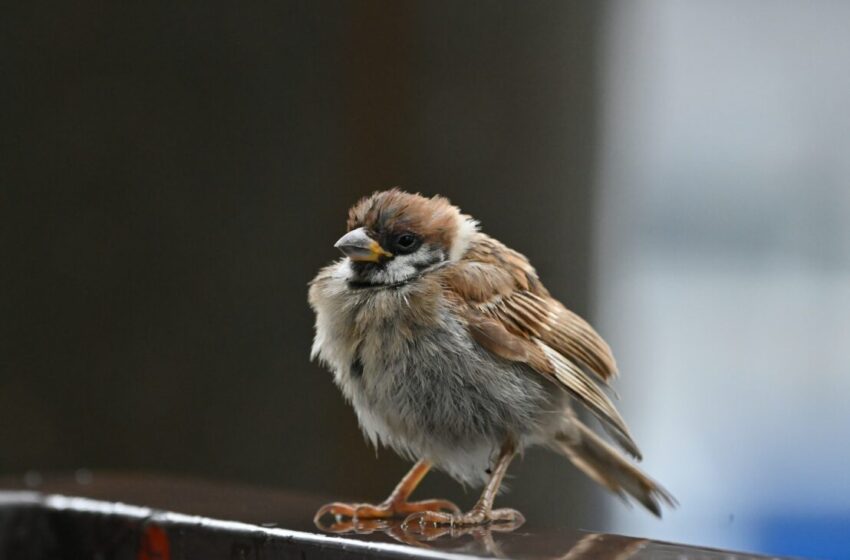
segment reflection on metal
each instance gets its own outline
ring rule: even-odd
[[[695,558],[734,560],[753,556],[616,535],[591,533],[563,528],[542,530],[531,523],[513,532],[503,532],[499,526],[467,528],[433,527],[410,534],[400,530],[399,522],[338,522],[316,532],[311,515],[327,497],[190,479],[123,474],[97,473],[88,484],[62,475],[44,477],[36,491],[15,478],[0,479],[0,487],[21,490],[0,492],[0,558],[36,558],[79,557],[168,559],[265,558],[337,559],[370,558],[412,558],[458,560],[486,557],[532,560]]]
[[[291,557],[298,552],[303,559],[313,555],[329,558],[369,557],[462,559],[468,557],[428,550],[418,550],[392,543],[372,542],[215,519],[83,498],[51,495],[36,497],[30,492],[0,492],[0,558],[15,557],[4,553],[8,551],[24,551],[23,557],[126,557],[131,554],[141,558],[150,551],[148,535],[151,527],[156,527],[158,546],[171,551],[169,558],[250,558],[266,554],[276,557]]]
[[[506,535],[515,531],[510,527],[498,525],[461,527],[439,526],[417,527],[416,531],[405,530],[401,520],[356,520],[346,519],[327,525],[317,522],[317,527],[321,530],[335,534],[370,535],[380,532],[401,543],[418,548],[499,558],[528,557],[524,554],[509,554],[503,544],[512,544]],[[565,560],[582,560],[603,558],[609,560],[626,560],[644,547],[650,541],[595,533],[580,535],[576,541],[572,532],[569,538],[563,545],[566,549],[553,550],[551,556],[540,555],[540,559]],[[534,536],[520,533],[513,544]]]

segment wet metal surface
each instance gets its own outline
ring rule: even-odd
[[[199,558],[355,558],[378,557],[460,558],[472,556],[530,559],[756,558],[753,556],[633,538],[571,530],[536,530],[525,526],[514,532],[480,529],[460,531],[443,530],[415,535],[402,531],[398,523],[340,524],[333,527],[333,532],[321,531],[312,525],[312,513],[327,499],[272,490],[210,483],[195,480],[122,475],[88,475],[81,477],[39,477],[38,481],[19,479],[0,480],[0,558],[44,558],[65,557],[134,558],[141,560]]]

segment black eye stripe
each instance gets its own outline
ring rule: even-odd
[[[413,267],[417,272],[421,272],[430,267],[443,260],[445,256],[440,252],[436,252],[430,255],[428,259],[424,261],[413,263]]]

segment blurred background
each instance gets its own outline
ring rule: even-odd
[[[300,2],[68,3],[48,0],[5,7],[0,32],[0,474],[46,473],[80,469],[154,472],[278,487],[337,497],[380,500],[408,467],[389,451],[373,452],[361,438],[354,416],[325,371],[308,359],[313,326],[305,286],[321,265],[337,257],[331,245],[344,230],[345,210],[360,196],[389,185],[448,197],[482,222],[484,230],[529,256],[553,294],[597,325],[619,358],[621,407],[646,455],[645,468],[674,492],[683,505],[660,521],[605,496],[562,459],[536,449],[512,467],[510,502],[538,526],[570,526],[759,552],[839,558],[850,548],[850,156],[850,4],[839,2]],[[476,497],[439,473],[427,479],[421,495],[441,493],[470,505]]]

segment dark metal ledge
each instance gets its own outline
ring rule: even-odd
[[[408,544],[400,544],[398,532],[391,527],[360,534],[330,535],[302,528],[321,499],[273,491],[168,479],[112,475],[82,485],[65,482],[43,485],[42,491],[12,490],[0,491],[0,558],[28,559],[67,558],[124,558],[142,560],[199,559],[295,559],[416,558],[467,559],[471,557],[498,557],[524,559],[631,559],[668,558],[743,559],[755,556],[612,535],[574,531],[536,532],[521,529],[513,533],[478,531],[459,536],[427,540],[408,539]],[[161,504],[182,504],[184,513],[174,513]],[[242,521],[221,520],[207,514],[227,512],[219,517],[240,517]],[[87,498],[49,491],[63,487]],[[127,505],[126,496],[135,496],[134,501],[148,506]],[[15,484],[0,484],[14,488]]]

